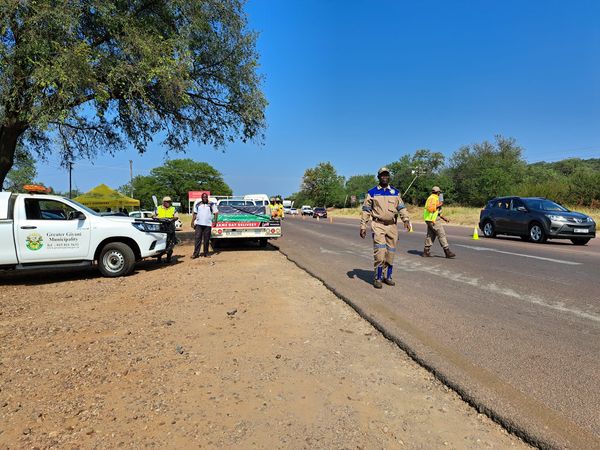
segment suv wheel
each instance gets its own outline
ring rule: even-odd
[[[534,223],[530,225],[529,232],[529,237],[532,242],[537,243],[544,243],[547,239],[546,233],[545,232],[541,224],[534,222]]]
[[[100,254],[98,261],[99,271],[106,277],[116,277],[128,275],[133,269],[135,265],[135,256],[133,251],[127,244],[120,242],[114,242],[105,245]]]
[[[494,238],[496,235],[495,228],[492,222],[488,220],[484,223],[483,228],[483,233],[486,238]]]
[[[590,238],[572,238],[571,240],[574,245],[585,245],[589,242]]]

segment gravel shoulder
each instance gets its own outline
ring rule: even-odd
[[[225,249],[209,259],[191,260],[192,244],[188,240],[176,248],[176,262],[170,265],[142,262],[134,275],[119,279],[102,279],[95,271],[0,275],[0,448],[107,448],[120,447],[193,448],[524,448],[528,446],[473,409],[381,335],[321,284],[274,250],[261,251],[253,247]]]

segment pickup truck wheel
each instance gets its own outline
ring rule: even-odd
[[[130,273],[133,269],[135,265],[135,256],[133,250],[126,244],[119,242],[114,242],[105,245],[100,254],[98,262],[100,272],[107,277],[115,277],[124,276]]]

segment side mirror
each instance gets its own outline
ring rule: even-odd
[[[527,212],[527,211],[526,207],[522,206],[518,206],[520,207],[517,207],[517,211],[523,212]]]

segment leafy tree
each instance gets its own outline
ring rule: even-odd
[[[443,154],[439,152],[433,152],[427,149],[422,149],[415,151],[414,155],[403,155],[398,161],[390,163],[387,167],[391,170],[391,184],[399,189],[403,192],[407,190],[410,184],[417,174],[418,176],[403,199],[406,202],[415,204],[418,203],[424,203],[433,185],[439,184],[438,178],[441,170],[444,166],[445,158]],[[443,189],[447,191],[447,185]]]
[[[159,199],[167,195],[186,206],[188,200],[188,191],[195,190],[208,190],[214,195],[232,195],[232,190],[224,181],[220,172],[207,163],[194,161],[189,159],[168,160],[164,165],[152,169],[149,176],[136,176],[133,180],[133,197],[139,199],[143,208],[153,209],[152,195],[156,195]],[[118,189],[126,195],[131,195],[131,185],[127,184]]]
[[[522,149],[516,143],[515,139],[496,136],[495,143],[485,142],[462,147],[454,153],[450,161],[449,171],[454,183],[455,194],[461,203],[474,206],[481,206],[488,200],[496,196],[517,194],[517,188],[524,176],[526,164],[522,157]]]
[[[299,195],[300,199],[314,206],[342,206],[345,198],[344,189],[344,177],[338,175],[336,169],[329,161],[324,163],[319,163],[316,167],[307,169],[303,177],[301,188]]]
[[[266,101],[260,89],[260,78],[257,72],[256,34],[248,30],[242,0],[165,1],[161,0],[99,1],[39,1],[3,0],[0,4],[0,185],[14,163],[17,142],[27,142],[29,147],[44,156],[56,148],[65,160],[75,157],[93,157],[98,150],[114,151],[130,142],[141,154],[156,136],[162,136],[164,145],[170,150],[184,150],[191,140],[220,147],[236,139],[248,140],[262,137]]]
[[[349,197],[356,196],[357,200],[362,196],[364,196],[368,190],[377,185],[378,181],[374,175],[365,174],[363,175],[355,175],[348,178],[345,185],[345,192]]]
[[[144,210],[154,210],[154,204],[152,199],[152,195],[155,195],[160,198],[164,197],[167,193],[167,189],[159,185],[155,177],[138,175],[133,178],[132,182],[118,188],[118,191],[130,197],[133,192],[133,198],[140,200],[140,208]]]
[[[9,171],[2,187],[4,190],[11,191],[21,191],[24,185],[33,183],[37,175],[36,162],[34,157],[21,145],[18,145],[15,152],[14,164],[11,170]]]

